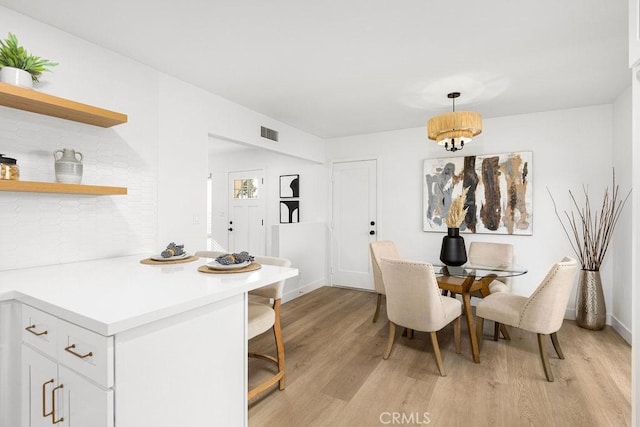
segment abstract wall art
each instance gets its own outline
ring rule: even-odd
[[[299,200],[291,200],[289,201],[280,201],[280,223],[299,223]]]
[[[295,198],[299,197],[299,175],[284,175],[280,176],[280,198]]]
[[[423,231],[445,232],[447,228],[445,221],[451,202],[461,193],[463,188],[469,187],[465,203],[468,210],[464,221],[460,228],[461,232],[524,235],[532,235],[532,152],[515,152],[511,153],[430,159],[424,160],[423,187]]]
[[[299,174],[291,174],[289,175],[281,175],[279,191],[281,199],[296,199],[294,200],[280,200],[280,223],[298,223],[300,220],[300,203],[299,198],[300,194],[299,187]]]

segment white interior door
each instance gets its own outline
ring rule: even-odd
[[[265,213],[265,197],[263,185],[263,170],[250,170],[250,171],[229,172],[229,203],[228,238],[229,244],[228,251],[236,253],[246,251],[253,255],[265,255],[265,229],[264,225]]]
[[[336,285],[373,290],[369,252],[369,243],[376,240],[377,226],[377,160],[362,160],[364,161],[339,162],[333,163],[332,189],[332,254],[331,283]]]

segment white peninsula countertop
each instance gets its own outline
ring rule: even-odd
[[[0,272],[0,301],[13,299],[32,306],[105,336],[111,335],[209,304],[288,278],[299,275],[297,269],[264,265],[258,270],[243,273],[213,274],[199,272],[198,267],[210,262],[210,258],[203,258],[187,263],[159,265],[140,264],[145,255],[129,256],[4,271]]]

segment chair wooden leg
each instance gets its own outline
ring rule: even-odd
[[[480,352],[483,342],[483,336],[484,318],[481,317],[477,317],[476,322],[476,332],[478,347],[478,348]]]
[[[462,294],[463,300],[463,313],[466,318],[467,326],[471,347],[472,356],[475,363],[480,363],[479,350],[476,334],[474,330],[476,327],[474,323],[474,318],[471,306],[470,295],[467,291]],[[465,279],[465,283],[469,283],[470,278]],[[471,284],[473,281],[471,279]]]
[[[506,325],[504,324],[500,324],[500,330],[505,340],[511,340],[511,338]]]
[[[494,335],[493,337],[494,341],[498,341],[499,339],[500,327],[500,323],[498,322],[494,322]]]
[[[390,355],[394,341],[396,328],[394,323],[390,321],[389,322],[389,334],[387,346],[384,354],[383,355],[383,359],[387,360]]]
[[[439,371],[441,376],[446,376],[444,369],[442,358],[439,346],[436,332],[434,331],[435,332],[430,332],[431,340],[433,348],[434,354]]]
[[[560,346],[560,344],[557,337],[557,333],[552,333],[551,335],[551,339],[556,353],[560,359],[565,359],[564,355]]]
[[[281,300],[278,299],[274,301],[275,321],[273,327],[276,345],[278,370],[279,373],[282,373],[282,377],[279,381],[279,389],[284,391],[285,387],[285,352],[282,333],[281,325],[280,312]]]
[[[461,323],[460,316],[453,321],[454,332],[454,336],[455,352],[458,354],[462,353],[461,352]]]
[[[285,353],[282,335],[280,316],[280,312],[281,300],[274,300],[273,308],[275,312],[275,320],[272,329],[274,335],[276,347],[276,358],[270,355],[254,353],[249,353],[248,356],[254,358],[260,359],[275,364],[277,367],[278,371],[275,375],[248,391],[246,399],[251,400],[277,383],[280,390],[284,390],[285,386]]]
[[[373,323],[376,323],[378,318],[382,301],[382,294],[378,293],[377,295],[377,299],[376,308],[373,319]]]
[[[408,328],[404,328],[401,336],[403,337],[407,337],[407,339],[413,339],[414,332],[412,329]]]
[[[546,336],[545,334],[537,334],[538,343],[539,349],[540,354],[544,370],[545,370],[546,377],[549,382],[553,382],[554,380],[550,365],[549,363],[547,351]]]

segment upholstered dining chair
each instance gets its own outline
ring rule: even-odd
[[[250,291],[248,305],[248,332],[247,339],[249,340],[270,330],[274,333],[276,352],[276,356],[250,352],[247,356],[271,362],[277,366],[277,372],[272,376],[248,391],[248,400],[251,400],[278,382],[280,391],[285,389],[285,352],[281,326],[280,311],[282,295],[285,281],[281,281]],[[254,261],[263,265],[270,265],[288,267],[292,264],[289,259],[265,256],[255,256]],[[212,251],[200,251],[195,253],[196,256],[214,258],[225,253]]]
[[[389,320],[389,335],[387,347],[383,356],[385,360],[389,358],[394,343],[396,324],[416,331],[429,332],[437,365],[441,376],[446,376],[436,332],[440,330],[449,324],[453,322],[455,349],[456,353],[460,353],[461,349],[460,326],[460,317],[462,313],[462,305],[459,300],[442,296],[438,286],[432,265],[427,263],[386,258],[381,258],[379,263],[385,285],[387,302],[387,313]]]
[[[543,367],[547,380],[551,382],[554,380],[547,354],[547,336],[550,335],[553,346],[559,358],[565,359],[557,337],[557,331],[561,328],[566,308],[578,267],[577,261],[572,258],[566,257],[554,265],[540,284],[530,297],[526,297],[502,292],[491,294],[480,301],[476,307],[476,330],[479,347],[482,343],[483,320],[488,319],[500,323],[523,329],[537,334],[539,351]]]
[[[383,296],[385,293],[385,286],[379,264],[381,258],[400,258],[396,247],[393,241],[378,241],[370,243],[370,250],[372,266],[374,286],[377,296],[376,308],[373,319],[373,324],[377,321],[379,314]]]
[[[476,241],[469,244],[468,259],[469,263],[478,266],[486,266],[491,267],[503,265],[512,265],[514,258],[513,245],[509,244],[488,242],[480,242]],[[510,292],[509,282],[507,277],[501,277],[495,279],[488,284],[487,288],[482,290],[483,296],[493,293],[500,292]]]
[[[496,267],[502,265],[511,265],[514,261],[514,256],[513,245],[502,243],[484,242],[474,241],[469,244],[468,259],[469,263],[473,265],[480,266]],[[483,287],[478,293],[473,295],[477,297],[484,297],[492,293],[503,292],[510,292],[510,288],[509,277],[499,277],[488,283],[483,282]],[[500,329],[505,339],[509,340],[510,336],[506,327],[496,322],[494,329],[494,340],[498,341],[499,335]]]

